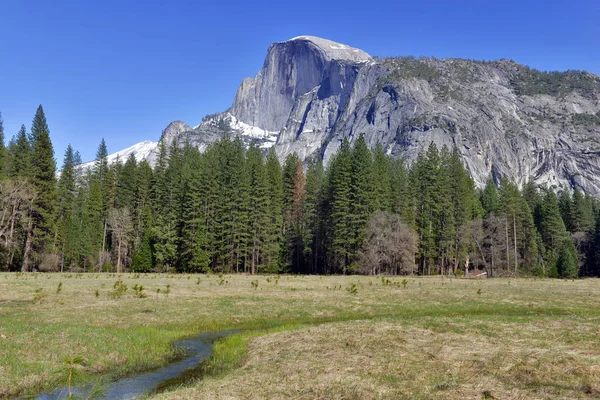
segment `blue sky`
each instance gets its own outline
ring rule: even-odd
[[[542,70],[586,69],[600,75],[600,0],[546,1],[511,0],[333,1],[229,1],[207,2],[203,1],[111,0],[94,1],[0,0],[0,111],[4,117],[7,140],[24,124],[29,128],[38,103],[44,105],[59,166],[68,142],[80,151],[84,160],[92,159],[101,138],[105,137],[110,153],[144,140],[157,140],[162,130],[170,121],[179,119],[196,126],[204,115],[229,108],[241,79],[256,74],[262,65],[269,44],[301,35],[316,35],[357,47],[377,56],[405,55],[488,59],[509,58]]]

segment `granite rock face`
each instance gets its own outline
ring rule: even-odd
[[[488,62],[457,59],[373,58],[361,50],[310,35],[270,45],[263,67],[255,77],[245,79],[240,86],[231,108],[223,113],[206,117],[199,126],[192,128],[179,121],[170,124],[163,135],[167,140],[190,141],[202,149],[228,132],[241,138],[245,144],[255,143],[264,148],[274,146],[281,160],[294,151],[304,160],[321,155],[327,162],[346,136],[353,143],[362,132],[371,146],[380,141],[386,151],[411,163],[430,143],[457,149],[478,186],[482,186],[490,174],[497,180],[506,175],[521,184],[532,178],[539,184],[559,188],[578,187],[594,195],[600,195],[600,77],[581,71],[543,73],[507,60]]]

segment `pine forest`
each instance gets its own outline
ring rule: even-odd
[[[43,106],[38,108],[29,131],[24,124],[6,145],[0,117],[0,269],[8,271],[151,272],[340,274],[439,275],[527,275],[569,278],[600,275],[600,202],[576,189],[572,191],[537,187],[531,180],[521,188],[507,179],[490,177],[484,189],[478,191],[455,149],[438,148],[432,143],[409,168],[403,160],[388,156],[380,144],[372,151],[361,134],[352,147],[346,138],[327,166],[318,159],[306,164],[293,153],[281,164],[273,148],[266,151],[253,145],[246,150],[239,139],[225,136],[202,152],[187,143],[160,143],[156,166],[131,157],[109,164],[105,140],[100,143],[93,168],[82,170],[80,154],[69,146],[58,171]]]

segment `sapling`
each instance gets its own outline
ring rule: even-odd
[[[68,389],[68,397],[70,400],[73,396],[72,387],[72,383],[74,376],[76,372],[75,367],[78,365],[83,365],[84,361],[83,358],[78,356],[79,357],[65,357],[65,364],[67,365],[68,375],[67,381]]]

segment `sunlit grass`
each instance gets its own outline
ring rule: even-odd
[[[243,329],[242,335],[231,337],[215,347],[215,358],[206,364],[207,382],[230,378],[228,372],[252,359],[253,337],[277,330],[303,332],[300,328],[322,323],[322,330],[334,321],[367,320],[375,327],[381,324],[401,324],[417,331],[425,329],[439,339],[448,336],[460,340],[499,336],[512,340],[536,329],[547,332],[536,346],[560,347],[559,352],[578,351],[599,340],[600,280],[577,281],[506,279],[472,280],[435,277],[425,278],[391,278],[391,285],[376,277],[336,276],[258,276],[215,275],[199,276],[194,275],[76,274],[24,274],[2,273],[0,280],[0,394],[9,395],[37,393],[67,383],[63,359],[70,357],[83,357],[79,379],[114,378],[161,365],[174,355],[170,344],[177,339],[204,331]],[[110,295],[119,279],[128,287],[119,297]],[[403,377],[392,374],[387,378],[378,375],[377,381],[403,382]],[[132,288],[142,284],[145,297],[139,297]],[[554,324],[566,324],[567,328],[558,331],[548,328]],[[590,345],[590,359],[595,361],[598,349]],[[269,385],[264,385],[264,395],[268,395]],[[34,302],[36,294],[43,297]]]

